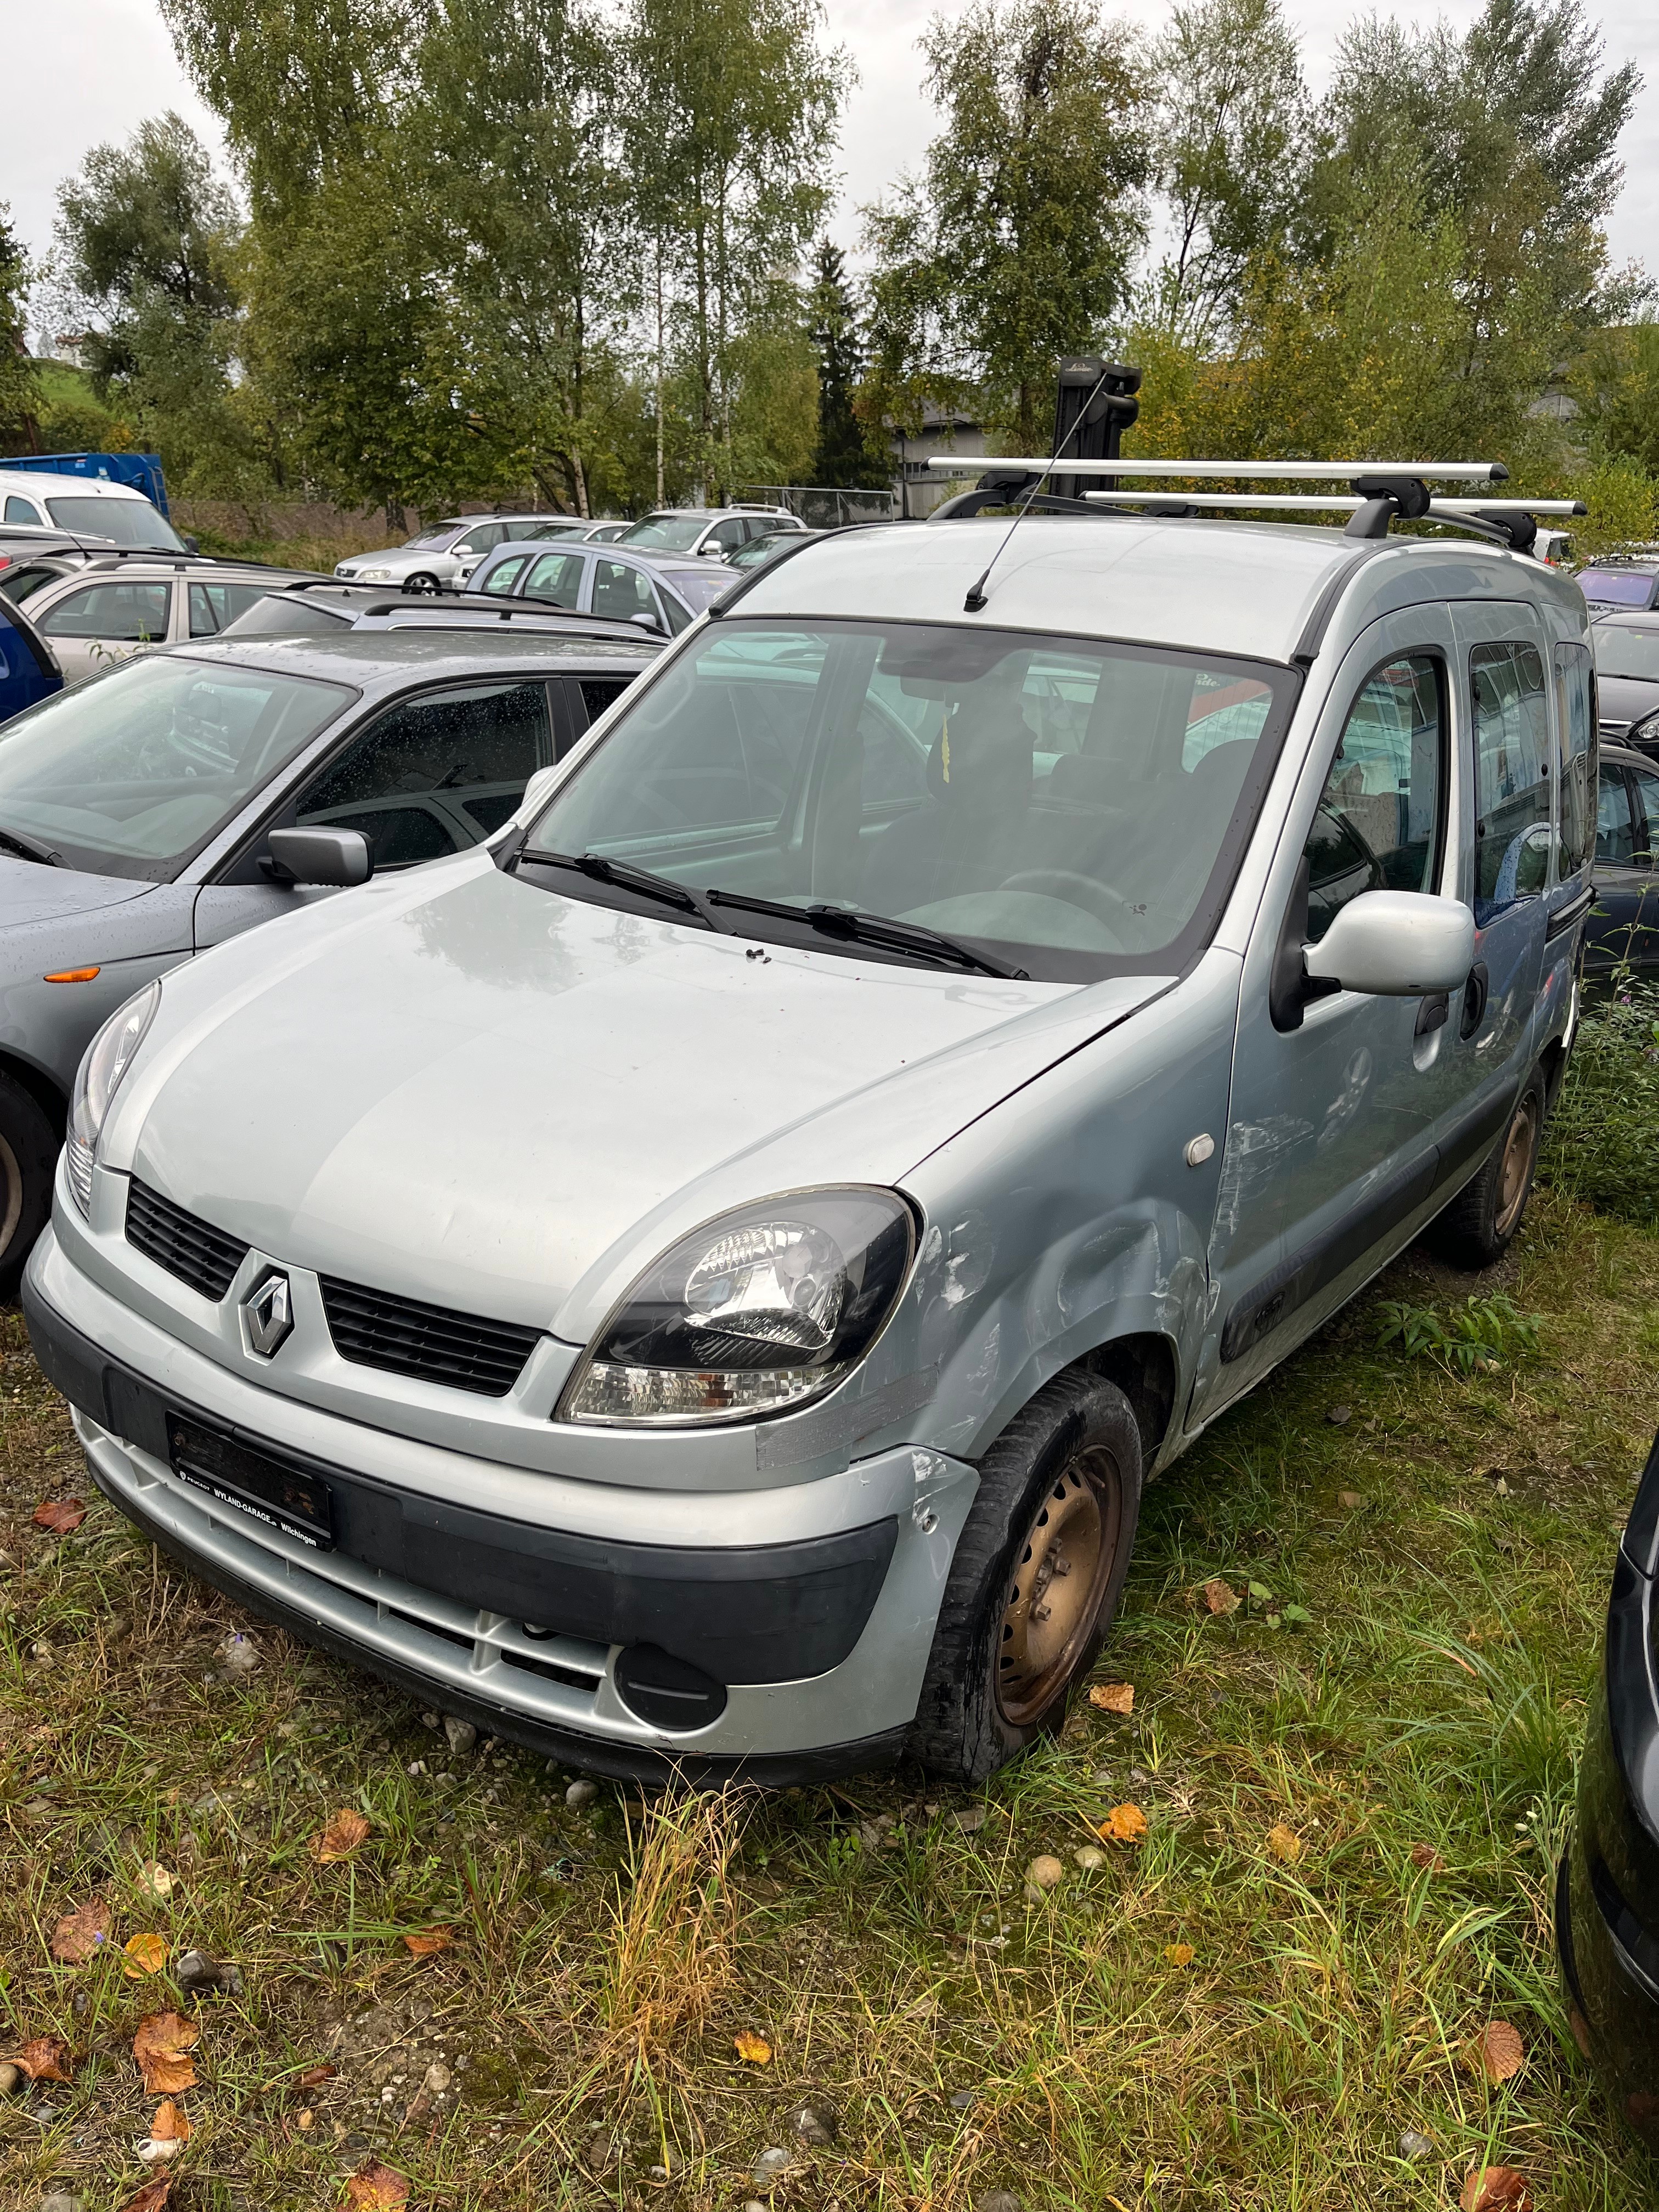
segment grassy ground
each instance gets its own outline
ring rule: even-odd
[[[184,2106],[195,2131],[172,2168],[173,2212],[272,2212],[345,2203],[355,2170],[381,2159],[433,2212],[568,2206],[958,2208],[1006,2188],[1033,2211],[1448,2206],[1482,2161],[1524,2168],[1541,2212],[1649,2205],[1653,2179],[1595,2098],[1563,2020],[1548,1917],[1615,1538],[1655,1422],[1659,1237],[1542,1194],[1497,1286],[1542,1321],[1535,1354],[1467,1380],[1376,1342],[1382,1300],[1449,1307],[1470,1288],[1415,1254],[1206,1438],[1148,1496],[1135,1570],[1101,1679],[1134,1684],[1132,1717],[1085,1707],[1060,1739],[969,1802],[905,1773],[745,1802],[632,1801],[607,1784],[578,1810],[540,1759],[487,1745],[459,1753],[404,1699],[264,1628],[161,1565],[88,1489],[63,1415],[7,1318],[0,1424],[8,1582],[0,1631],[0,2033],[66,2039],[73,2078],[0,2103],[0,2205],[33,2209],[55,2182],[96,2212],[128,2203],[149,2178],[133,2152],[154,2112],[130,2053],[139,2018],[173,2007],[200,2023]],[[107,1905],[111,1942],[79,1966],[53,1963],[54,1923],[94,1896]],[[1468,2062],[1475,2037],[1499,2018],[1520,2032],[1525,2065],[1501,2087]],[[174,1975],[192,1946],[240,1968],[242,1992],[187,2001]],[[1132,1801],[1149,1825],[1089,1871],[1073,1862],[1110,1808]],[[309,1843],[341,1808],[368,1817],[368,1838],[344,1860],[319,1863]],[[84,1524],[62,1539],[32,1526],[37,1502],[73,1493],[90,1503]],[[139,1932],[165,1938],[167,1965],[131,1979],[118,1947]],[[239,1674],[215,1655],[233,1628],[250,1628],[261,1663]],[[787,2116],[805,2099],[836,2131],[833,2144],[805,2146]],[[1215,1614],[1198,1592],[1213,1579],[1273,1593]],[[1027,1864],[1048,1852],[1066,1871],[1042,1902],[1027,1895]],[[417,1960],[401,1935],[437,1927],[453,1942]],[[158,1861],[173,1879],[158,1900],[140,1870]],[[761,2037],[770,2062],[741,2059],[738,2035]]]

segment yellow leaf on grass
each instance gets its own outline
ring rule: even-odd
[[[49,2035],[31,2039],[15,2055],[13,2062],[33,2081],[52,2081],[67,2083],[71,2080],[69,2045],[62,2037]]]
[[[60,1963],[77,1965],[87,1961],[108,1939],[109,1910],[103,1899],[94,1897],[58,1919],[54,1928],[51,1946],[52,1958]]]
[[[1525,2047],[1519,2032],[1510,2024],[1502,2020],[1489,2023],[1476,2041],[1474,2055],[1479,2067],[1494,2084],[1507,2081],[1520,2072],[1525,2063]]]
[[[1166,1961],[1177,1967],[1184,1967],[1191,1964],[1195,1954],[1193,1947],[1188,1944],[1177,1942],[1168,1945],[1164,1948],[1164,1955]]]
[[[371,2158],[360,2166],[345,2181],[345,2198],[354,2212],[395,2212],[407,2203],[410,2185],[407,2177]]]
[[[747,2063],[763,2066],[769,2063],[773,2056],[771,2047],[762,2037],[749,2031],[742,2031],[734,2039],[734,2047],[739,2057]]]
[[[321,1863],[338,1863],[350,1857],[361,1846],[370,1832],[370,1823],[361,1813],[352,1808],[342,1808],[332,1814],[322,1832],[311,1839],[310,1852]]]
[[[1288,1864],[1296,1863],[1303,1854],[1304,1846],[1302,1839],[1295,1832],[1284,1824],[1277,1824],[1269,1831],[1267,1840],[1269,1850],[1277,1860]]]
[[[1132,1713],[1135,1694],[1133,1686],[1129,1684],[1103,1684],[1092,1686],[1088,1692],[1088,1702],[1096,1708],[1126,1717]]]
[[[435,1928],[427,1930],[405,1933],[403,1939],[410,1954],[416,1959],[427,1957],[451,1947],[454,1940],[453,1931],[443,1928]]]
[[[168,1946],[165,1938],[155,1933],[146,1932],[134,1935],[125,1946],[124,1973],[128,1978],[139,1979],[155,1974],[165,1966],[168,1954]]]
[[[191,2124],[181,2108],[168,2097],[158,2107],[151,2123],[150,2138],[157,2142],[186,2142],[191,2134]]]
[[[1138,1806],[1130,1802],[1112,1808],[1099,1825],[1097,1832],[1105,1839],[1115,1842],[1138,1842],[1146,1834],[1148,1826],[1146,1816]]]
[[[133,2055],[141,2069],[146,2093],[170,2096],[197,2085],[193,2063],[187,2054],[201,2033],[196,2023],[170,2010],[147,2016],[139,2023],[133,2039]]]
[[[165,1900],[174,1888],[174,1878],[170,1870],[158,1862],[146,1862],[140,1865],[137,1880],[138,1887],[156,1900]]]

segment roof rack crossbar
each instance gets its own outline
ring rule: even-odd
[[[1497,483],[1508,481],[1509,471],[1503,463],[1274,460],[1239,461],[1171,459],[1053,460],[1018,457],[935,455],[929,458],[927,467],[945,475],[1043,476],[1052,472],[1113,478],[1246,479],[1315,483],[1353,481],[1363,476],[1451,482]]]
[[[1354,512],[1365,502],[1355,494],[1311,495],[1176,492],[1132,490],[1090,492],[1083,495],[1088,502],[1097,506],[1222,508],[1238,511]],[[1584,501],[1574,500],[1437,498],[1430,500],[1430,517],[1499,513],[1540,515],[1583,516],[1588,512]]]

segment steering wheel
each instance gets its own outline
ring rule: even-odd
[[[1117,925],[1133,913],[1129,902],[1116,890],[1080,872],[1061,869],[1037,869],[1022,872],[1005,880],[998,888],[1003,891],[1024,891],[1053,897],[1085,911],[1106,927],[1115,940],[1111,950],[1127,951]]]

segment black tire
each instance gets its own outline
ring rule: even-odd
[[[401,588],[404,594],[427,596],[440,594],[441,586],[437,576],[420,571],[405,579]]]
[[[0,1302],[15,1298],[27,1259],[50,1214],[53,1176],[61,1141],[44,1112],[30,1094],[10,1078],[0,1074]]]
[[[957,1543],[922,1686],[910,1748],[929,1771],[968,1786],[981,1782],[1063,1721],[1071,1689],[1092,1667],[1116,1608],[1133,1547],[1142,1485],[1140,1436],[1130,1404],[1115,1384],[1073,1372],[1056,1377],[1025,1407],[980,1463],[980,1486]],[[1054,1607],[1038,1608],[1068,1568],[1086,1577],[1054,1626]],[[1055,1534],[1039,1550],[1037,1539],[1049,1528]]]
[[[1543,1075],[1536,1070],[1523,1085],[1508,1122],[1481,1169],[1428,1228],[1424,1239],[1431,1251],[1451,1265],[1473,1272],[1489,1267],[1503,1256],[1518,1231],[1533,1186],[1547,1108]]]

